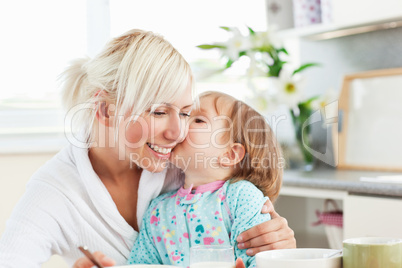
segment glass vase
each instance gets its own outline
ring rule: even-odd
[[[301,111],[301,109],[297,115],[293,110],[289,113],[291,114],[295,133],[296,142],[298,146],[302,156],[303,161],[301,164],[301,169],[308,172],[314,170],[314,158],[312,154],[306,148],[311,148],[312,140],[311,129],[311,125],[303,123],[308,121],[310,116],[312,112],[309,110],[305,111]]]

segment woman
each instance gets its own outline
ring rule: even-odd
[[[62,77],[64,84],[64,102],[81,134],[75,138],[70,137],[71,143],[35,173],[28,184],[26,192],[15,208],[0,242],[0,264],[4,267],[38,267],[53,254],[62,255],[71,266],[82,255],[76,247],[86,244],[90,249],[104,252],[119,264],[124,264],[136,239],[143,215],[151,200],[161,193],[180,187],[176,169],[166,168],[171,150],[184,139],[188,131],[186,121],[195,101],[194,80],[190,67],[181,55],[163,38],[150,32],[132,30],[112,40],[95,59],[77,61],[65,71]],[[274,219],[249,230],[239,237],[240,245],[250,249],[252,255],[262,250],[277,248],[295,247],[293,231],[287,226],[287,222],[271,209],[271,213]],[[86,266],[85,260],[78,264]],[[77,146],[80,141],[86,146]]]

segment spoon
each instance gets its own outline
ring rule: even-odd
[[[337,254],[342,254],[343,252],[343,250],[339,250],[335,252],[330,254],[326,255],[326,258],[330,258],[339,255]]]
[[[87,247],[87,246],[80,246],[78,247],[81,252],[89,259],[90,259],[95,266],[99,268],[104,268],[104,266],[98,262],[94,256],[89,250]]]

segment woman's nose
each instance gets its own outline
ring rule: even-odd
[[[187,120],[181,119],[179,114],[173,113],[169,118],[169,120],[167,128],[165,132],[164,133],[165,138],[172,141],[180,142],[184,139],[185,135],[185,128],[186,126],[185,121]]]

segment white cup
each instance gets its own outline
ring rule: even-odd
[[[203,245],[201,246],[195,246],[190,248],[190,268],[235,268],[235,263],[234,250],[232,246],[228,245]]]
[[[256,258],[257,268],[327,268],[341,268],[342,260],[342,256],[341,254],[336,254],[339,250],[333,249],[309,248],[300,248],[296,249],[290,249],[274,250],[262,252],[256,254]]]

